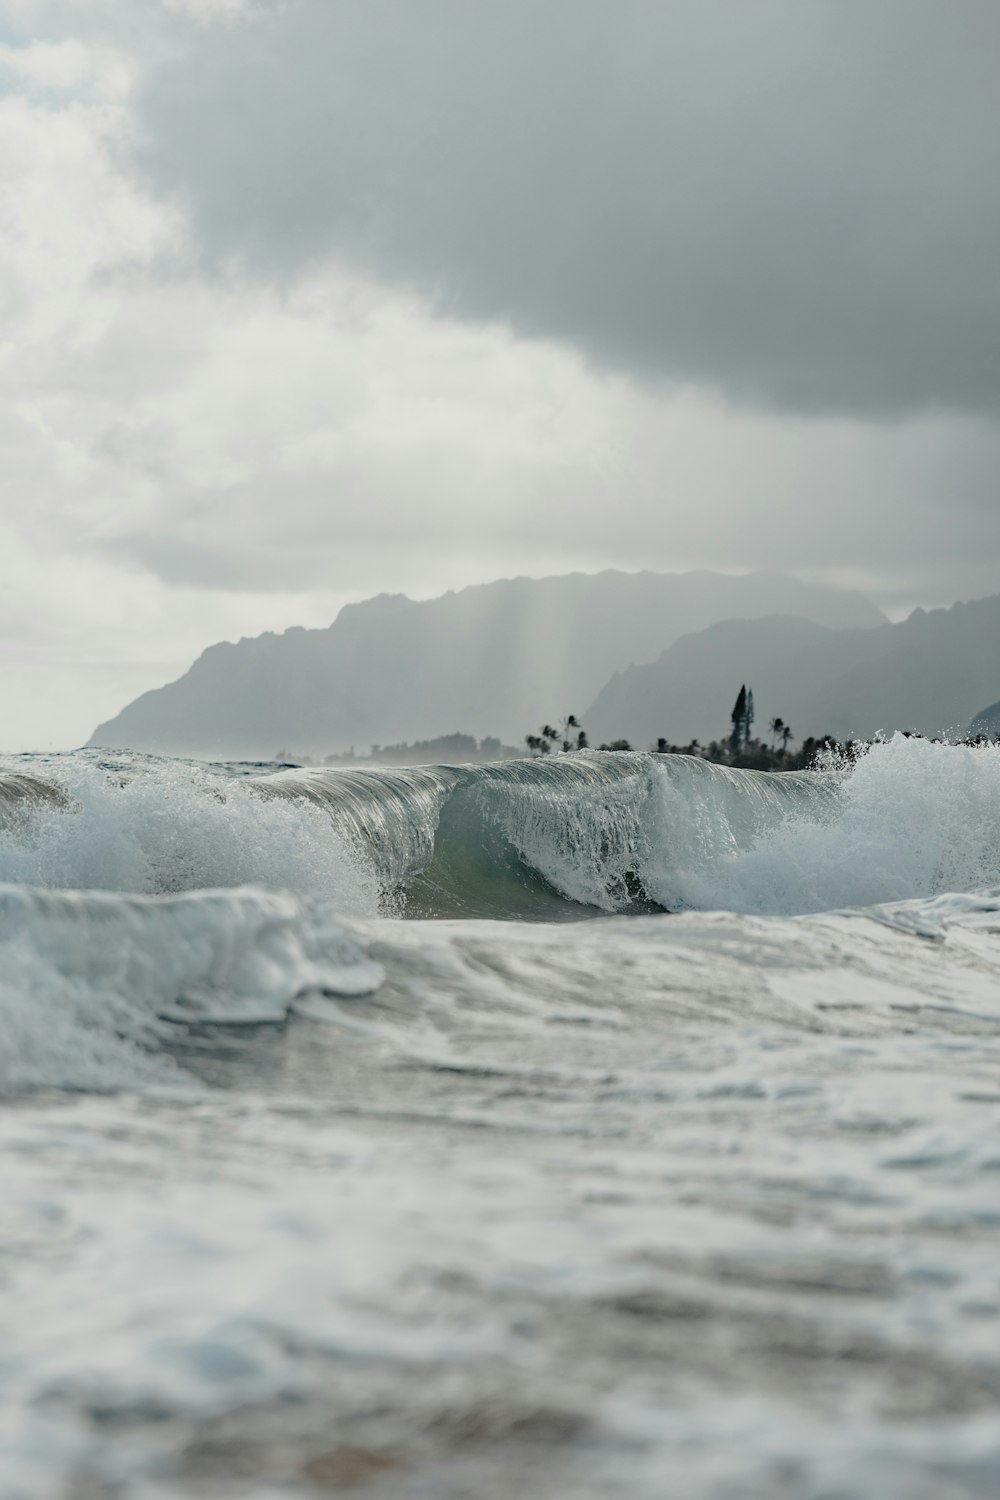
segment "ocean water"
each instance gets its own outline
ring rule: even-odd
[[[1000,752],[895,738],[849,768],[769,777],[676,757],[594,754],[475,767],[281,771],[83,752],[0,761],[0,1495],[6,1500],[139,1500],[363,1494],[377,1500],[497,1500],[514,1495],[649,1500],[994,1500],[1000,1493]]]

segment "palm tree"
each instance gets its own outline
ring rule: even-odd
[[[787,747],[789,740],[793,737],[793,732],[788,724],[783,724],[779,732],[782,740],[782,748],[783,752],[787,752]]]
[[[537,733],[525,736],[525,741],[532,756],[546,755],[561,748],[564,753],[588,748],[588,739],[575,714],[569,714],[563,722],[561,730],[546,722]]]
[[[783,720],[779,717],[775,717],[769,723],[769,728],[772,735],[772,750],[775,746],[775,742],[776,738],[782,735],[785,727]]]

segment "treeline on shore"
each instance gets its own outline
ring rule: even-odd
[[[830,735],[805,738],[797,750],[788,749],[795,736],[790,726],[778,715],[769,721],[770,744],[752,734],[755,715],[753,691],[743,684],[730,713],[731,730],[728,736],[703,745],[695,738],[685,744],[676,744],[661,736],[649,749],[654,754],[684,754],[735,768],[774,771],[813,769],[832,756],[854,758],[866,747],[859,740],[843,744]],[[591,746],[586,731],[572,713],[557,727],[546,723],[537,734],[529,734],[524,738],[530,756],[539,756],[557,752],[568,753],[593,748],[603,751],[626,752],[645,747],[634,747],[625,737]]]
[[[525,736],[529,755],[536,756],[556,752],[569,753],[592,748],[613,752],[630,752],[647,748],[653,754],[682,754],[735,768],[768,771],[786,771],[816,768],[831,758],[855,758],[868,746],[864,741],[839,742],[834,736],[807,737],[797,749],[789,749],[788,744],[766,743],[759,738],[749,737],[734,744],[730,738],[702,744],[696,738],[685,744],[672,743],[662,736],[650,747],[634,746],[625,737],[591,746],[583,730],[568,739],[559,730],[547,725],[536,735]]]
[[[834,735],[806,736],[794,751],[788,747],[795,733],[779,715],[769,720],[770,744],[752,734],[755,715],[753,691],[744,684],[740,689],[730,714],[731,729],[728,736],[703,745],[695,738],[685,744],[674,744],[663,736],[647,748],[654,754],[684,754],[734,768],[774,772],[818,769],[835,762],[854,761],[870,747],[872,742],[858,739],[840,741]],[[568,753],[593,748],[603,751],[626,752],[641,748],[622,738],[591,747],[585,730],[572,713],[557,728],[547,723],[536,733],[524,737],[529,755],[536,756],[557,752]],[[994,743],[988,734],[977,734],[956,742],[976,747]]]
[[[358,754],[354,748],[317,759],[280,749],[274,759],[280,765],[411,765],[445,763],[472,763],[577,752],[593,748],[604,752],[629,752],[646,749],[655,754],[684,754],[734,768],[767,771],[815,770],[836,761],[855,760],[869,748],[871,742],[857,739],[841,741],[832,735],[807,736],[793,750],[794,730],[778,715],[768,721],[770,742],[754,734],[755,710],[752,689],[742,684],[730,714],[730,734],[703,745],[696,738],[680,745],[662,737],[649,747],[634,746],[624,737],[591,746],[585,729],[572,713],[555,725],[547,723],[525,737],[525,749],[504,744],[492,735],[478,740],[471,734],[456,732],[429,739],[383,746],[373,743],[369,754]],[[990,735],[978,734],[958,742],[974,746],[994,743]]]

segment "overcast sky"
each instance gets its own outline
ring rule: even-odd
[[[602,568],[770,568],[865,588],[891,613],[1000,591],[1000,3],[988,0],[0,0],[0,662],[4,749],[75,744],[138,692],[178,675],[207,643],[293,624],[326,625],[343,602],[386,590],[423,596],[504,575]]]

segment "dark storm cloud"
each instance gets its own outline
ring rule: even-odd
[[[1000,189],[1000,6],[993,0],[354,0],[292,0],[229,27],[200,32],[190,50],[155,75],[143,103],[149,162],[157,178],[191,202],[205,247],[279,271],[332,251],[429,291],[453,312],[505,319],[524,331],[571,340],[595,357],[649,376],[717,385],[733,396],[793,409],[887,416],[927,406],[995,413],[1000,399]]]

